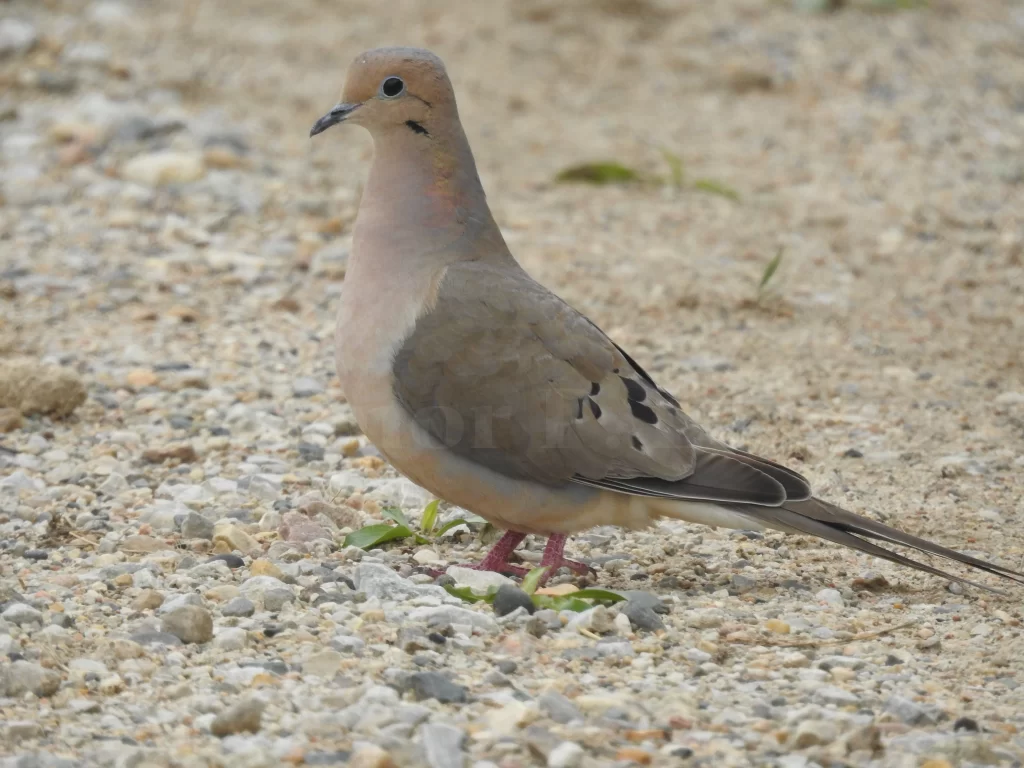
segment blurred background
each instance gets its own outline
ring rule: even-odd
[[[716,3],[648,0],[392,3],[298,0],[291,2],[7,1],[0,5],[0,191],[0,353],[64,365],[85,379],[87,424],[136,417],[178,436],[167,412],[180,412],[187,437],[210,429],[210,388],[224,401],[251,399],[285,414],[307,378],[327,404],[339,400],[331,356],[334,299],[342,283],[360,191],[372,153],[369,138],[351,127],[309,141],[310,123],[335,103],[349,62],[363,49],[391,43],[430,47],[446,60],[490,199],[513,250],[529,270],[595,319],[690,405],[690,410],[769,453],[827,468],[847,451],[891,458],[923,453],[929,474],[942,456],[972,455],[1023,440],[1019,412],[1009,421],[986,410],[993,397],[1020,389],[1024,302],[1024,9],[1019,2],[743,0]],[[957,411],[953,417],[907,416],[921,404]],[[809,434],[771,426],[786,421],[829,427]]]

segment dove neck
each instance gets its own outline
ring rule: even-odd
[[[445,262],[477,257],[466,254],[461,244],[496,239],[504,247],[499,230],[490,212],[470,147],[460,126],[456,123],[454,128],[424,135],[402,126],[374,137],[374,159],[359,210],[354,236],[354,252],[364,251],[363,244],[372,244],[372,250],[379,252],[384,248],[406,260],[416,256],[441,256]]]

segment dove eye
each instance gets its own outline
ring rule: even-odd
[[[397,77],[391,77],[385,78],[380,87],[380,93],[382,97],[390,99],[400,96],[405,90],[405,84],[403,80]]]

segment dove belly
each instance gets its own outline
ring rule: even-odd
[[[346,390],[355,415],[364,433],[397,470],[414,482],[444,500],[469,510],[501,528],[542,535],[559,533],[570,534],[600,525],[613,525],[631,529],[645,528],[662,516],[708,525],[760,530],[762,525],[740,512],[704,502],[685,502],[624,494],[570,482],[558,485],[548,485],[505,475],[451,451],[422,428],[394,396],[388,379],[382,376],[373,384],[364,376],[359,383]]]

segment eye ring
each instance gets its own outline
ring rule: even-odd
[[[382,81],[379,91],[381,97],[387,99],[394,99],[405,93],[405,83],[401,78],[394,76],[389,76]]]

